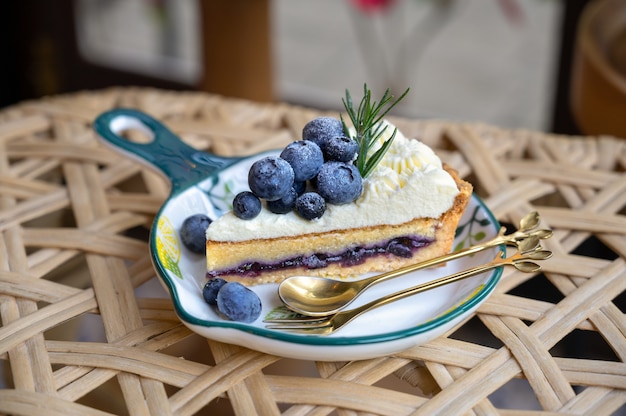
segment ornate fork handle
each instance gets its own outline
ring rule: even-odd
[[[326,335],[334,332],[364,313],[404,298],[435,288],[477,275],[492,269],[508,265],[512,265],[524,272],[534,272],[539,270],[540,266],[530,260],[540,260],[549,258],[552,252],[543,250],[537,250],[529,253],[523,253],[519,252],[507,258],[502,258],[500,253],[493,261],[460,272],[429,281],[369,302],[353,309],[342,311],[330,316],[321,318],[305,317],[301,319],[268,321],[267,328],[295,331],[311,334],[321,334]]]

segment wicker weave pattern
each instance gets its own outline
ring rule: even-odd
[[[626,321],[617,298],[626,288],[626,219],[622,214],[626,199],[626,142],[613,138],[563,137],[527,131],[509,131],[486,125],[393,119],[406,136],[418,136],[475,185],[476,191],[503,223],[515,224],[533,209],[556,234],[544,245],[556,254],[543,264],[545,278],[507,270],[495,294],[481,307],[476,317],[450,335],[391,357],[347,363],[303,363],[203,339],[187,330],[176,318],[168,299],[137,295],[134,289],[154,278],[144,233],[168,192],[168,183],[151,171],[99,145],[89,124],[101,112],[116,106],[139,108],[164,122],[192,146],[224,155],[250,154],[282,146],[298,136],[304,123],[322,112],[280,104],[258,104],[200,93],[169,92],[149,89],[109,89],[26,102],[0,112],[0,355],[5,389],[0,390],[0,412],[10,414],[85,415],[118,414],[145,415],[152,414],[327,415],[379,414],[383,415],[538,414],[612,414],[626,402]],[[526,387],[530,400],[501,403],[491,394],[512,383]],[[593,236],[593,255],[576,249]],[[85,327],[103,335],[95,338],[84,335]],[[509,409],[529,409],[537,409],[524,414]]]

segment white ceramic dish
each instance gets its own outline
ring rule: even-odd
[[[178,230],[185,218],[196,213],[204,213],[215,219],[229,208],[229,203],[237,192],[247,189],[247,172],[252,162],[268,153],[247,158],[224,159],[198,151],[186,145],[157,121],[142,113],[132,110],[119,109],[105,113],[96,120],[94,127],[107,144],[156,168],[166,175],[172,183],[172,193],[159,212],[152,226],[150,244],[151,257],[159,278],[170,294],[176,313],[184,324],[202,336],[219,341],[240,345],[267,353],[291,358],[330,361],[363,359],[392,354],[433,339],[445,333],[470,316],[493,291],[501,275],[501,269],[496,269],[468,279],[413,296],[367,313],[330,336],[305,335],[267,329],[262,321],[265,316],[286,313],[277,295],[277,284],[255,286],[253,290],[260,296],[263,306],[261,317],[251,324],[230,321],[218,315],[215,309],[203,300],[202,290],[205,280],[205,257],[188,251],[181,243]],[[502,246],[451,262],[443,267],[412,273],[375,286],[355,302],[354,306],[386,293],[390,293],[438,277],[490,261],[506,248]],[[460,222],[455,241],[456,249],[488,240],[496,235],[500,227],[493,215],[481,200],[474,196]],[[141,144],[130,142],[118,135],[122,130],[139,129],[155,139],[151,143]]]

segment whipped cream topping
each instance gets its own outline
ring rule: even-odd
[[[239,219],[230,211],[210,224],[207,230],[207,239],[217,241],[240,241],[326,232],[339,229],[348,229],[379,225],[397,225],[420,217],[437,218],[451,208],[459,191],[453,179],[442,167],[442,162],[430,147],[417,140],[407,138],[398,130],[394,141],[381,161],[368,178],[364,179],[363,193],[355,202],[343,205],[328,204],[326,211],[322,217],[311,221],[302,218],[294,212],[283,214],[274,214],[264,207],[258,216],[250,220]],[[395,127],[385,120],[386,127],[378,145],[390,137]],[[375,145],[371,152],[377,150]]]

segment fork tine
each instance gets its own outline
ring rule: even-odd
[[[266,318],[263,322],[269,325],[265,326],[270,329],[306,329],[308,330],[316,328],[322,328],[330,325],[330,317],[326,316],[318,317],[314,317],[298,314],[293,314],[289,315],[280,315],[273,318]]]
[[[331,334],[334,330],[332,326],[323,326],[325,327],[311,328],[282,328],[276,328],[286,332],[309,335],[326,335]]]
[[[327,316],[316,317],[310,316],[300,315],[296,315],[298,316],[289,317],[271,318],[267,318],[263,320],[264,323],[277,324],[289,324],[293,323],[296,324],[300,323],[305,324],[309,324],[321,322],[328,320]]]
[[[313,330],[317,329],[326,328],[330,326],[330,322],[326,319],[327,320],[319,320],[315,322],[299,322],[295,321],[278,323],[271,323],[265,327],[269,329],[292,330]]]

